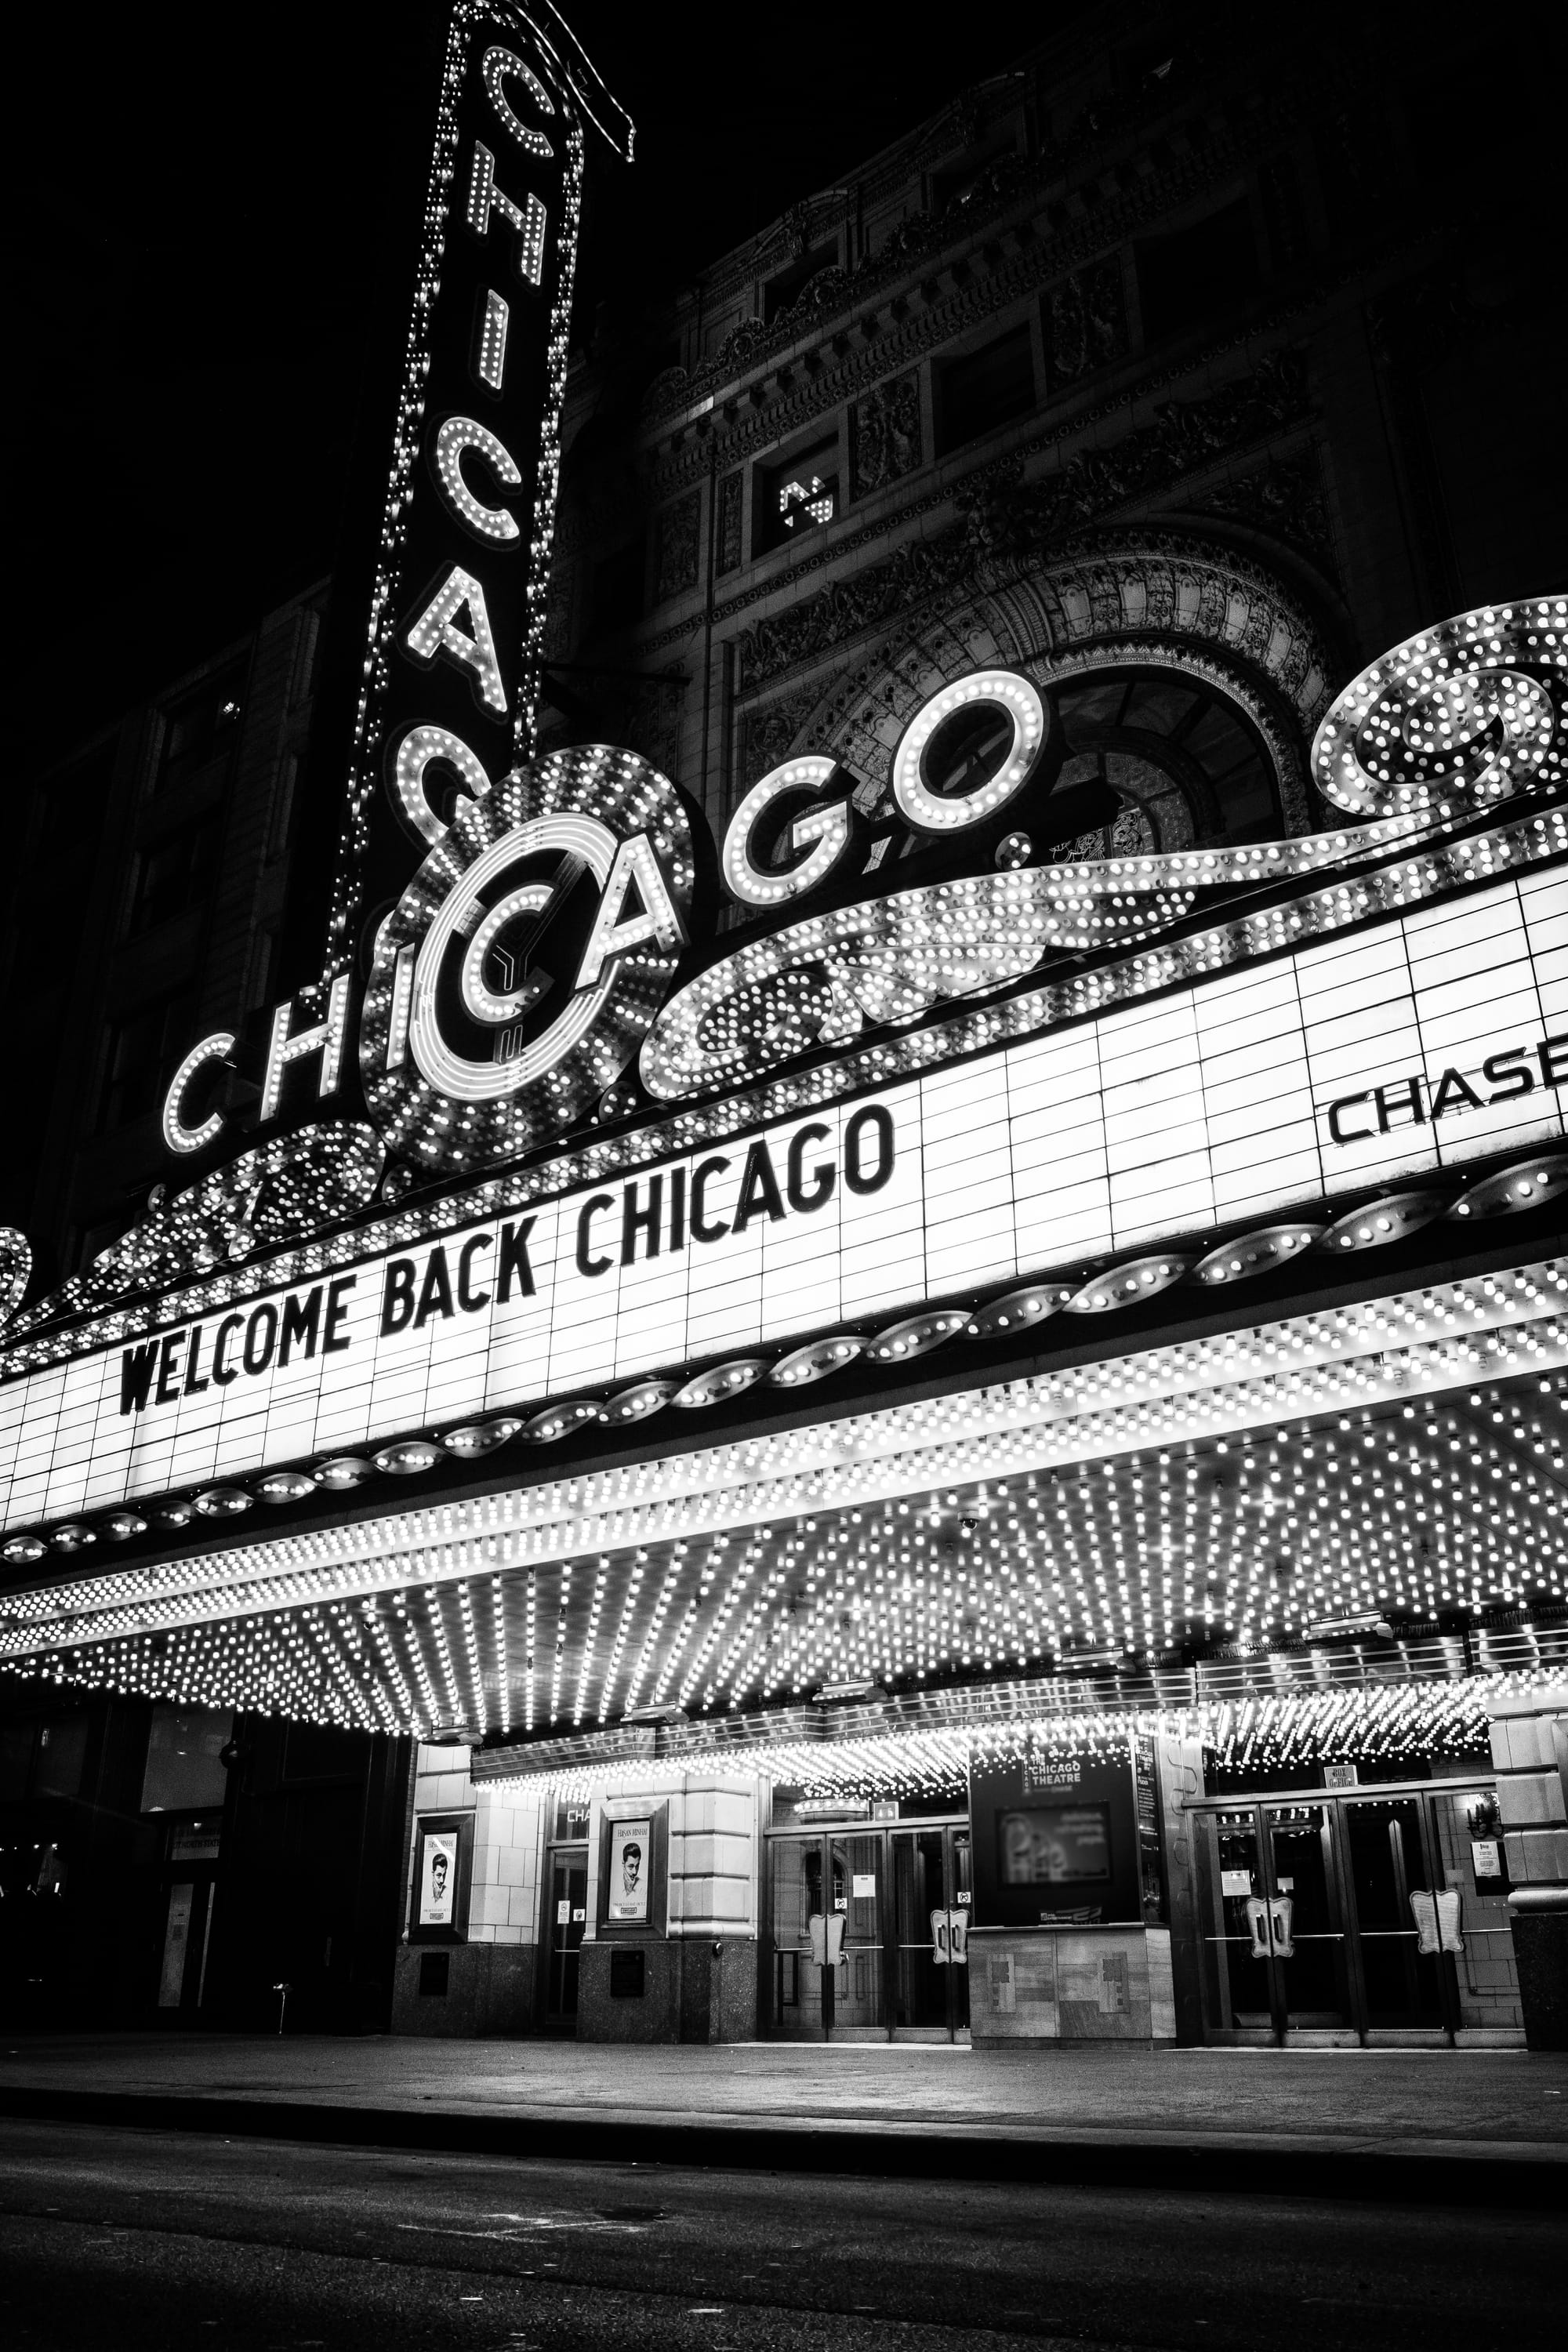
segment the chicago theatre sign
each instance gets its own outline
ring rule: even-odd
[[[1066,762],[1045,656],[976,667],[932,690],[872,777],[797,755],[744,793],[716,841],[673,782],[633,751],[598,743],[539,751],[533,715],[559,471],[558,439],[585,149],[596,139],[629,154],[631,128],[550,7],[465,0],[452,11],[353,737],[342,749],[346,803],[321,983],[270,1011],[250,1128],[221,1108],[216,1081],[237,1040],[216,1034],[186,1055],[163,1104],[171,1181],[140,1225],[58,1293],[25,1306],[26,1247],[13,1236],[0,1411],[6,1558],[18,1563],[464,1455],[825,1378],[863,1353],[889,1361],[1064,1313],[1101,1314],[1169,1285],[1242,1278],[1306,1250],[1358,1245],[1343,1213],[1383,1188],[1387,1232],[1508,1202],[1447,1170],[1530,1153],[1527,1198],[1561,1184],[1568,1021],[1563,740],[1568,602],[1542,600],[1462,614],[1366,668],[1321,718],[1311,774],[1332,828],[1276,842],[1051,862],[1049,799]]]

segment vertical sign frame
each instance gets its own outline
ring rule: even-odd
[[[453,795],[476,794],[531,753],[559,479],[559,442],[587,139],[592,132],[629,161],[634,130],[549,0],[458,0],[449,14],[416,271],[353,720],[321,981],[301,993],[318,1005],[353,967],[366,936],[444,834]]]

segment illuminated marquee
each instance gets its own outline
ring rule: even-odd
[[[736,946],[702,947],[689,820],[674,786],[630,753],[595,745],[498,773],[499,743],[450,702],[458,684],[499,728],[514,703],[473,554],[448,566],[395,641],[380,604],[361,714],[409,709],[386,730],[383,808],[427,854],[375,932],[372,974],[357,1034],[364,1106],[396,1159],[428,1172],[490,1165],[637,1103],[637,1084],[616,1085],[633,1062],[645,1101],[686,1101],[740,1085],[883,1024],[909,1025],[944,1003],[998,993],[1051,960],[1139,945],[1183,923],[1209,899],[1355,868],[1405,848],[1434,852],[1430,873],[1405,872],[1402,898],[1434,894],[1475,817],[1561,788],[1568,599],[1468,613],[1394,649],[1342,691],[1317,732],[1312,764],[1321,795],[1366,822],[1293,840],[1052,865],[1037,862],[1032,834],[1062,761],[1046,654],[1023,669],[979,668],[929,695],[893,749],[887,784],[910,845],[940,844],[959,875],[893,889],[889,836],[865,846],[855,779],[818,754],[788,759],[742,796],[718,851],[724,889],[749,919]],[[480,499],[464,466],[486,465],[501,489],[522,481],[510,450],[472,417],[430,417],[426,445],[440,499],[394,499],[400,546],[409,511],[477,537],[503,571],[521,537],[510,507]],[[296,1029],[290,1005],[276,1009],[261,1098],[263,1120],[278,1110],[287,1067],[319,1058],[319,1094],[332,1092],[343,1064],[348,973],[337,969],[320,1021]],[[195,1073],[233,1048],[227,1034],[202,1041],[176,1075],[163,1117],[171,1149],[194,1152],[214,1140],[214,1121],[188,1122],[184,1099]],[[959,789],[931,765],[941,742],[978,719],[997,742]],[[480,141],[470,219],[487,225],[495,207],[494,159]],[[352,897],[374,866],[362,792],[352,834]],[[537,654],[538,595],[528,588],[523,672]],[[1297,907],[1279,905],[1270,945],[1300,929]],[[490,106],[510,65],[481,76]],[[826,891],[822,911],[795,917],[796,902]],[[456,797],[438,813],[431,778]]]
[[[689,1405],[719,1402],[763,1374],[745,1351],[836,1327],[851,1332],[900,1309],[1244,1220],[1562,1137],[1568,1059],[1568,881],[1562,867],[1513,880],[960,1063],[654,1165],[615,1185],[586,1185],[445,1235],[9,1382],[0,1391],[0,1473],[10,1480],[7,1525],[92,1508],[496,1412],[539,1413],[542,1440],[600,1414],[617,1384],[641,1381],[656,1402],[680,1402],[681,1368],[710,1360],[726,1379],[689,1378]],[[1373,1105],[1372,1118],[1346,1121],[1347,1102]]]

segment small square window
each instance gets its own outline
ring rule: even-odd
[[[839,474],[837,436],[782,461],[760,467],[753,503],[757,554],[798,541],[835,520],[839,510]]]

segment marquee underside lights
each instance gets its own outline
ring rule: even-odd
[[[1553,1264],[1321,1319],[1339,1327],[1314,1360],[1290,1325],[963,1396],[437,1508],[11,1592],[0,1606],[0,1663],[212,1704],[263,1705],[372,1727],[547,1735],[595,1729],[650,1704],[705,1712],[798,1705],[818,1687],[871,1682],[909,1694],[952,1680],[1055,1676],[1050,1706],[1189,1702],[1215,1687],[1290,1696],[1366,1680],[1405,1682],[1539,1664],[1542,1643],[1568,1655],[1568,1336],[1558,1313],[1568,1275]],[[1501,1631],[1445,1632],[1441,1616],[1511,1611]],[[1410,1346],[1400,1323],[1467,1324],[1456,1339]],[[1192,1643],[1221,1654],[1193,1668],[1179,1654]]]
[[[978,1688],[923,1694],[916,1708],[897,1703],[761,1710],[718,1727],[702,1722],[660,1730],[650,1756],[611,1736],[549,1738],[482,1750],[469,1761],[472,1777],[501,1792],[552,1783],[560,1796],[587,1796],[600,1787],[658,1791],[700,1763],[740,1762],[808,1801],[943,1793],[965,1802],[971,1763],[1026,1755],[1037,1763],[1125,1755],[1142,1737],[1174,1734],[1211,1750],[1216,1770],[1472,1756],[1488,1746],[1488,1699],[1504,1687],[1510,1669],[1568,1652],[1568,1635],[1543,1641],[1522,1643],[1496,1672],[1450,1683],[1424,1678],[1391,1687],[1343,1682],[1331,1691],[1283,1693],[1257,1688],[1259,1669],[1159,1675],[1119,1691],[1120,1706],[1087,1684],[1016,1678]]]

